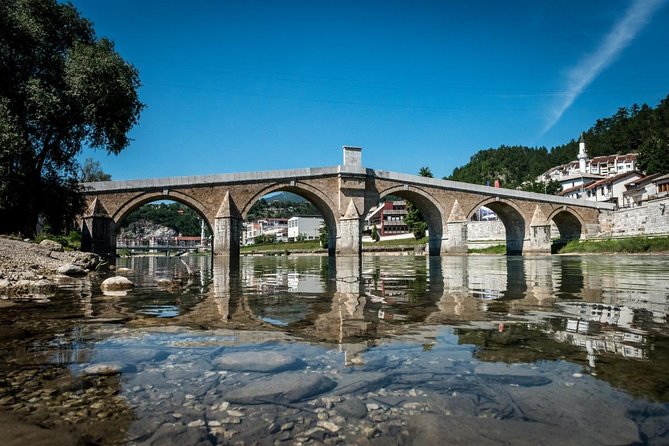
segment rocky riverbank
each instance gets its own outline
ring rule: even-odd
[[[102,266],[99,256],[94,254],[74,251],[64,251],[61,245],[48,239],[39,244],[0,236],[0,298],[26,298],[46,296],[54,293],[57,288],[59,282],[70,276],[83,275]]]

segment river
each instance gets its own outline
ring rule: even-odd
[[[290,256],[226,258],[193,257],[137,257],[117,260],[117,268],[137,285],[131,292],[106,295],[100,291],[101,274],[67,281],[57,295],[39,300],[0,301],[0,414],[27,428],[96,444],[669,444],[669,256],[482,256],[366,256],[362,259]]]

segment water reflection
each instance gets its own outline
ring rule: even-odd
[[[410,333],[420,324],[455,324],[462,330],[487,330],[493,333],[508,333],[519,324],[531,324],[535,337],[575,347],[579,353],[571,353],[567,359],[585,363],[593,374],[600,356],[614,356],[631,360],[648,359],[650,352],[666,339],[667,300],[666,257],[546,257],[454,256],[450,257],[367,257],[361,262],[356,257],[268,257],[233,259],[216,257],[211,268],[208,258],[193,258],[172,262],[167,258],[132,259],[126,266],[132,270],[139,287],[132,295],[113,303],[116,317],[130,319],[137,325],[139,316],[149,316],[148,324],[156,325],[155,317],[172,319],[163,323],[193,325],[204,328],[227,327],[267,330],[281,330],[306,339],[335,344],[346,354],[346,363],[361,363],[361,353],[388,338]],[[162,277],[188,277],[188,282],[178,290],[156,291],[155,285]],[[86,315],[103,314],[111,317],[109,308],[93,311],[91,302],[85,299]],[[105,307],[107,302],[98,300],[96,307]],[[506,360],[514,361],[511,353]]]
[[[251,443],[262,438],[297,442],[383,438],[389,442],[406,441],[413,428],[423,432],[427,414],[485,417],[564,426],[595,424],[602,416],[615,420],[624,432],[574,428],[569,432],[600,443],[643,442],[660,444],[668,437],[656,425],[669,422],[669,332],[666,320],[669,309],[669,258],[636,256],[548,257],[455,256],[451,257],[295,257],[277,256],[234,259],[199,257],[176,258],[156,257],[121,259],[118,270],[136,283],[136,288],[123,297],[103,296],[98,290],[102,276],[75,282],[52,303],[28,303],[0,308],[4,349],[0,366],[8,381],[0,381],[0,407],[25,419],[25,413],[38,413],[53,426],[68,417],[75,432],[82,417],[97,417],[126,431],[125,442],[174,443],[184,432],[203,431],[211,441]],[[318,389],[303,398],[291,399],[289,409],[261,398],[229,408],[241,388],[249,393],[316,376]],[[89,404],[98,409],[57,411],[48,417],[35,406],[53,381],[67,380],[71,395],[52,404],[74,404],[94,385],[101,391]],[[249,369],[220,368],[220,357],[240,353],[259,358],[298,358],[274,372],[259,372],[256,363]],[[576,403],[597,407],[595,414],[566,414]],[[30,381],[36,382],[33,392],[16,392]],[[161,427],[178,423],[178,432]]]

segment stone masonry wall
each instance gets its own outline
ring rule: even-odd
[[[500,221],[471,221],[467,223],[467,243],[469,248],[484,248],[490,246],[498,245],[506,243],[506,232],[503,223]]]
[[[600,225],[602,229],[600,236],[607,237],[619,237],[649,235],[669,235],[669,195],[660,199],[646,202],[642,206],[625,209],[621,209],[600,217]]]

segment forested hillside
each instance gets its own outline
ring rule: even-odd
[[[262,198],[255,203],[249,211],[246,220],[251,221],[263,218],[290,218],[296,216],[317,216],[321,214],[315,206],[303,198],[294,194],[286,193],[266,199]]]
[[[199,217],[197,213],[189,207],[182,204],[173,202],[174,203],[152,203],[142,206],[130,214],[123,222],[122,227],[125,228],[135,222],[145,221],[149,224],[157,224],[174,230],[178,234],[186,236],[200,236],[201,226]],[[207,234],[209,232],[208,227],[206,227]]]
[[[584,132],[587,150],[590,157],[638,152],[638,166],[648,174],[658,172],[669,173],[669,95],[654,108],[644,104],[621,108],[611,117],[599,119],[591,128]],[[578,152],[578,134],[574,139],[563,145],[547,149],[543,147],[509,146],[503,145],[496,149],[491,148],[477,152],[466,165],[455,169],[448,179],[479,184],[494,184],[494,180],[499,180],[502,187],[516,188],[525,182],[531,182],[539,175],[551,167],[575,160]]]

